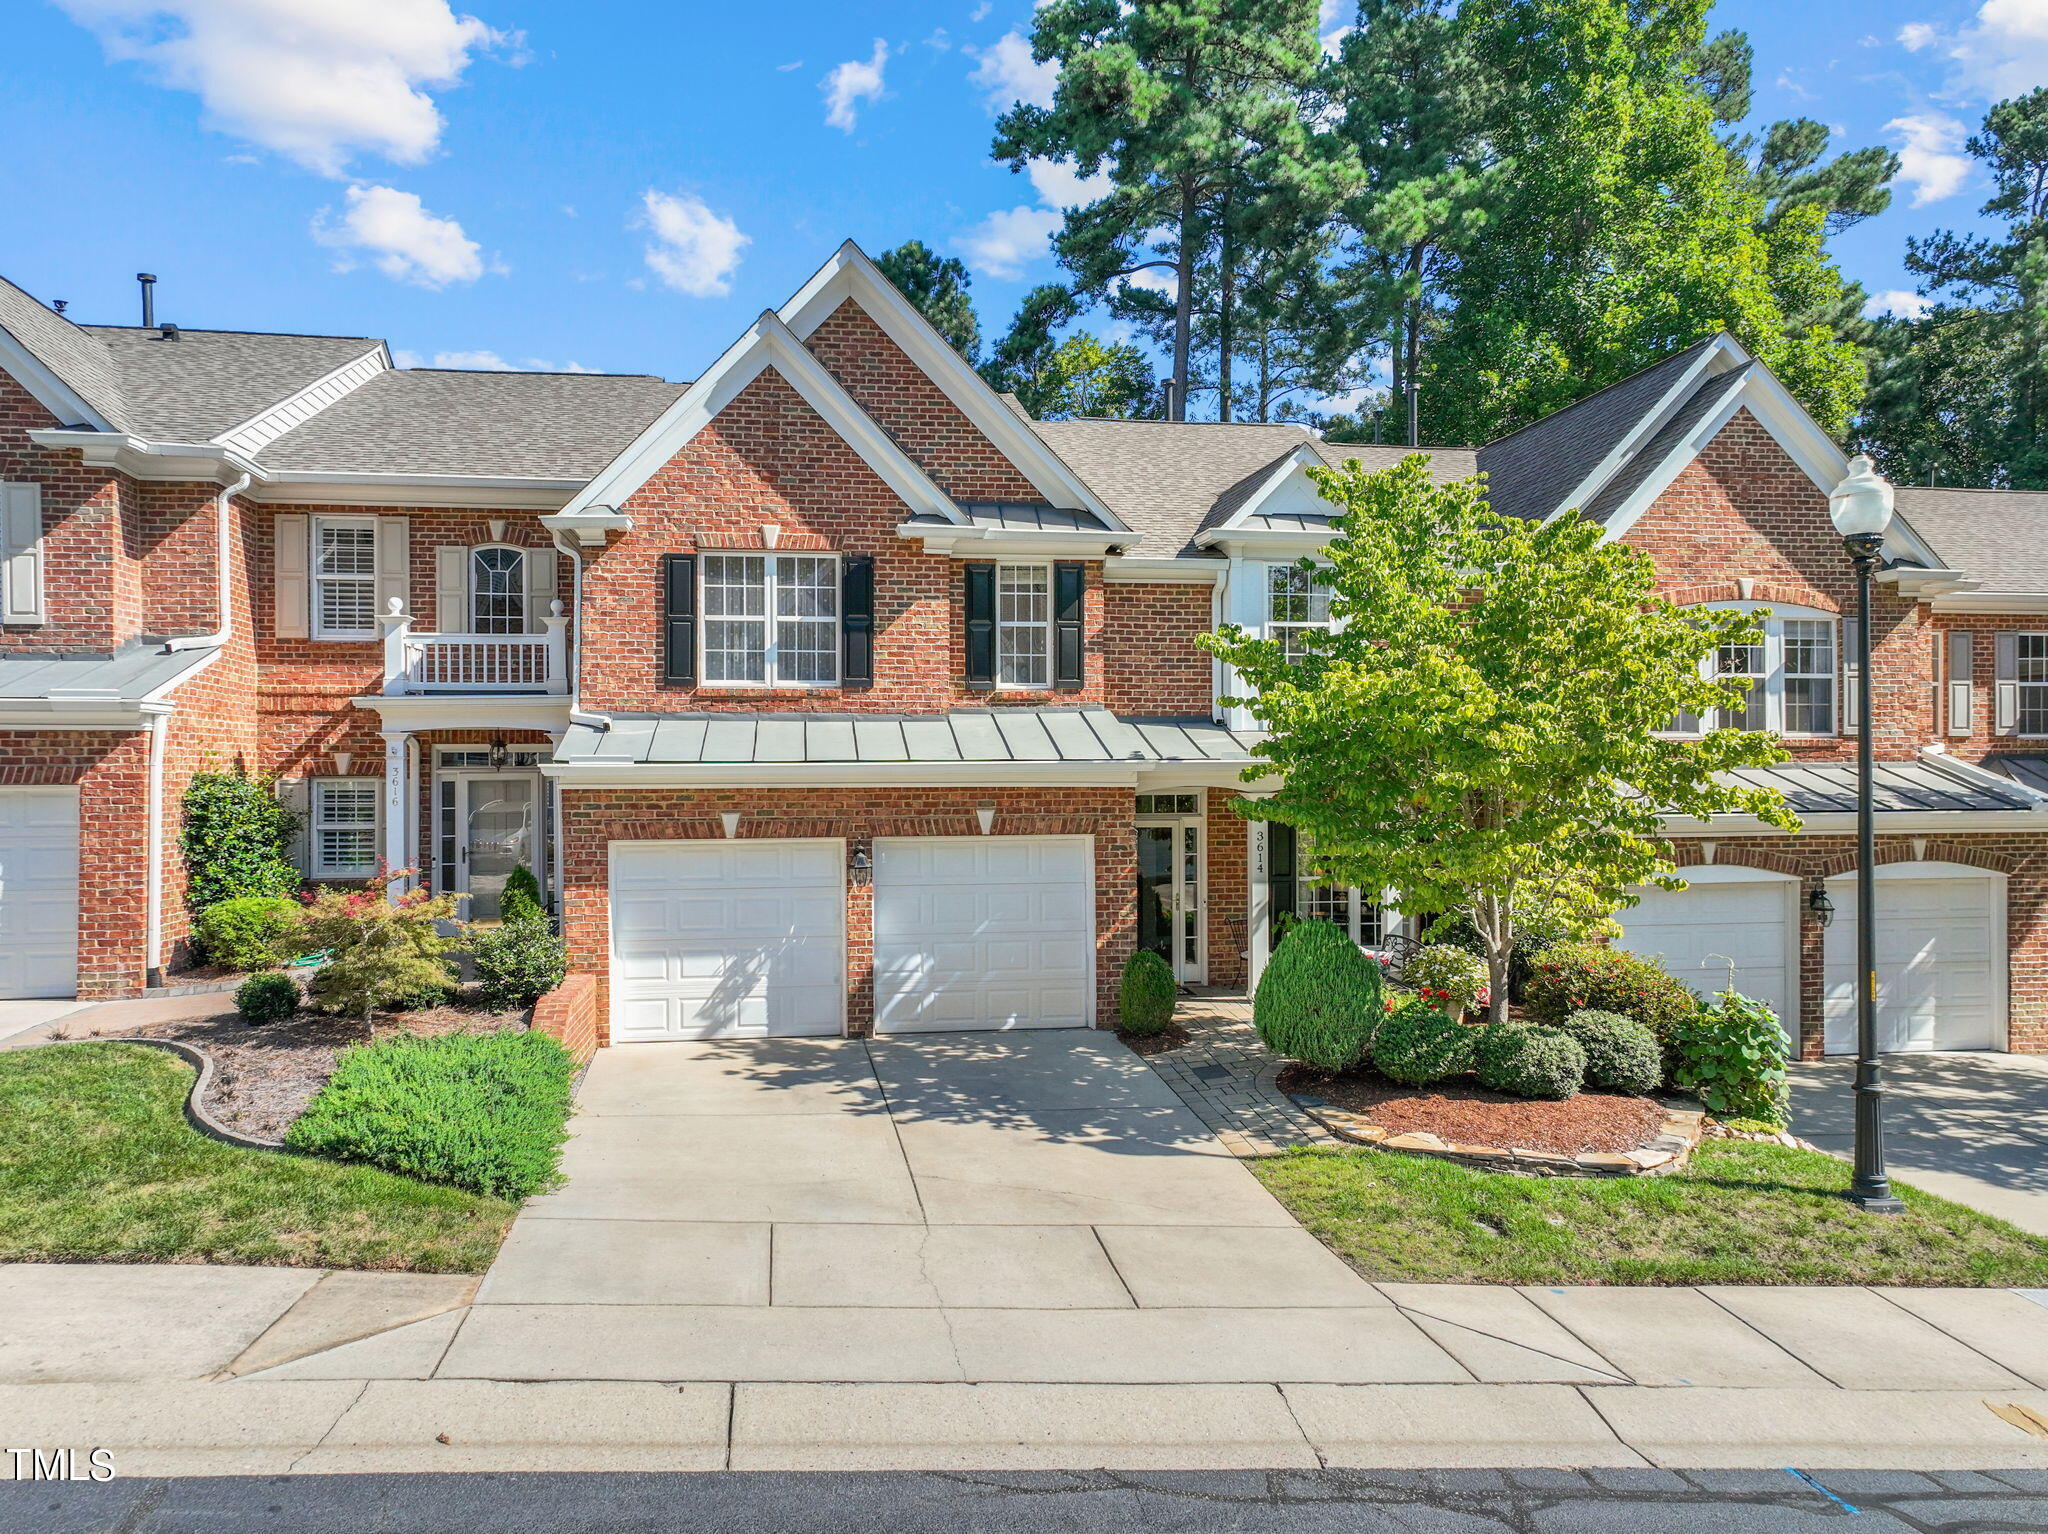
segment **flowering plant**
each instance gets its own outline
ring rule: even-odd
[[[1401,979],[1407,988],[1442,1011],[1454,1017],[1476,1005],[1486,1005],[1490,1000],[1486,963],[1463,949],[1441,944],[1427,944],[1410,953],[1402,965]]]

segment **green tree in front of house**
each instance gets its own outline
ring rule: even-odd
[[[278,799],[272,779],[251,776],[240,766],[195,773],[183,795],[180,846],[187,872],[187,902],[197,911],[225,900],[259,896],[290,897],[298,894],[303,880],[289,853],[299,819]]]
[[[1541,524],[1492,513],[1477,479],[1434,484],[1419,453],[1383,472],[1311,470],[1342,514],[1315,579],[1329,588],[1331,628],[1292,635],[1298,654],[1230,625],[1201,641],[1244,680],[1248,707],[1270,736],[1253,749],[1284,784],[1272,798],[1235,800],[1243,814],[1294,825],[1313,849],[1316,877],[1341,885],[1399,890],[1404,908],[1466,914],[1486,949],[1493,1019],[1506,1018],[1510,959],[1524,912],[1589,930],[1626,902],[1630,888],[1670,878],[1660,816],[1746,812],[1787,830],[1798,824],[1776,792],[1735,786],[1719,775],[1784,759],[1774,734],[1719,728],[1689,739],[1664,733],[1679,714],[1706,716],[1739,700],[1740,681],[1712,679],[1710,663],[1722,646],[1755,643],[1755,619],[1742,613],[1679,608],[1655,596],[1652,560],[1574,514]]]

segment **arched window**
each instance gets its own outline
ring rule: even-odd
[[[526,632],[528,625],[526,582],[526,551],[507,545],[487,545],[471,549],[469,573],[470,632],[478,634],[506,634]]]
[[[1783,604],[1733,602],[1706,604],[1709,609],[1766,613],[1761,641],[1754,644],[1721,646],[1715,661],[1715,675],[1747,678],[1747,695],[1741,705],[1722,709],[1709,719],[1684,714],[1673,722],[1670,734],[1698,734],[1710,728],[1769,729],[1791,738],[1831,737],[1840,732],[1842,666],[1837,615],[1817,609]]]

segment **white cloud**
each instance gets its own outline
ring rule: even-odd
[[[1966,134],[1963,123],[1936,111],[1895,118],[1885,125],[1885,131],[1897,135],[1900,160],[1899,180],[1913,188],[1912,206],[1918,207],[1944,199],[1957,192],[1972,169],[1973,162],[1962,150]]]
[[[867,61],[853,60],[835,65],[819,86],[826,96],[826,124],[851,134],[856,126],[856,103],[878,101],[884,93],[884,65],[890,53],[885,39],[876,38],[872,55]]]
[[[1174,296],[1177,292],[1177,276],[1172,270],[1164,267],[1146,266],[1123,277],[1119,280],[1124,287]]]
[[[1083,177],[1072,160],[1038,160],[1028,161],[1026,173],[1043,204],[1051,208],[1065,209],[1088,205],[1108,195],[1114,186],[1106,171]]]
[[[1870,297],[1863,309],[1864,316],[1870,318],[1891,315],[1909,319],[1920,317],[1931,308],[1931,301],[1913,292],[1905,290],[1885,290]]]
[[[643,213],[639,221],[653,236],[645,248],[646,263],[667,287],[697,297],[725,296],[731,290],[730,277],[738,265],[741,252],[751,241],[732,220],[714,212],[699,198],[685,194],[668,194],[650,188],[643,196]]]
[[[85,0],[57,0],[69,15],[96,33],[109,57],[143,63],[167,85],[199,96],[208,125],[279,153],[321,174],[341,176],[354,156],[371,153],[407,165],[424,161],[438,145],[444,122],[428,90],[454,86],[476,52],[515,40],[473,17],[456,14],[444,0]]]
[[[803,59],[794,61],[776,66],[777,72],[791,72],[803,67]]]
[[[978,61],[970,80],[984,92],[984,102],[991,112],[1002,112],[1019,102],[1040,107],[1051,107],[1059,75],[1059,65],[1054,61],[1038,62],[1032,57],[1031,44],[1020,31],[1011,30],[986,49],[974,53]]]
[[[992,8],[991,0],[981,0],[970,14],[969,19],[970,23],[978,23],[986,19]]]
[[[2048,0],[1985,0],[1972,20],[1951,31],[1924,23],[1907,24],[1897,35],[1902,46],[1913,52],[1936,48],[1949,64],[1944,99],[1986,103],[2022,95],[2048,82]]]
[[[467,237],[458,221],[431,214],[417,195],[388,187],[355,185],[345,190],[345,206],[338,219],[331,209],[323,209],[312,222],[315,239],[342,252],[337,264],[340,270],[351,270],[362,257],[393,280],[433,289],[476,280],[487,269],[478,244]]]
[[[428,368],[452,370],[506,371],[592,374],[602,371],[576,362],[556,363],[536,358],[528,358],[515,364],[491,349],[445,350],[433,353],[430,360],[417,352],[401,349],[394,352],[394,364],[401,368]]]
[[[998,279],[1013,280],[1021,276],[1025,266],[1046,256],[1049,238],[1062,226],[1062,215],[1055,209],[1021,206],[991,214],[957,243],[976,271]]]

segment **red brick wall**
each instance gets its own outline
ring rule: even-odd
[[[768,371],[751,383],[719,416],[626,502],[635,528],[589,556],[585,578],[584,702],[592,710],[675,712],[704,710],[866,712],[939,712],[951,707],[1101,705],[1104,701],[1104,595],[1099,562],[1089,564],[1084,609],[1086,687],[1077,690],[971,691],[963,684],[964,640],[959,615],[965,578],[960,563],[895,535],[908,510],[857,454],[776,374]],[[763,548],[762,526],[779,528],[778,548],[872,554],[875,559],[875,681],[871,687],[680,688],[662,683],[661,555],[705,548]]]
[[[1208,928],[1208,983],[1216,986],[1243,987],[1247,980],[1250,941],[1249,922],[1249,823],[1231,807],[1238,795],[1223,790],[1208,791],[1206,825]]]
[[[1926,860],[1961,863],[2005,872],[2009,953],[2009,1050],[2020,1053],[2048,1053],[2048,834],[1878,836],[1878,864]],[[1825,997],[1823,930],[1807,910],[1804,899],[1816,882],[1855,869],[1854,836],[1809,834],[1792,837],[1733,837],[1717,840],[1713,860],[1715,864],[1763,868],[1801,879],[1800,1028],[1803,1056],[1818,1059],[1823,1051]],[[1682,870],[1706,861],[1698,840],[1673,842]]]
[[[580,1064],[586,1063],[599,1045],[601,1026],[598,985],[594,977],[587,974],[570,975],[560,986],[539,999],[534,1008],[531,1028],[560,1041]]]
[[[1124,789],[1092,788],[983,790],[968,788],[868,789],[822,787],[817,789],[688,790],[583,790],[564,793],[565,883],[564,922],[573,972],[595,974],[606,991],[598,1009],[608,1038],[608,847],[613,840],[707,839],[722,836],[721,813],[742,813],[740,836],[747,838],[979,835],[977,806],[995,805],[994,835],[1086,834],[1095,838],[1098,1021],[1113,1023],[1121,969],[1134,948],[1136,856],[1131,795]],[[848,974],[846,1015],[853,1034],[871,1032],[873,1016],[871,890],[849,886],[847,913]]]
[[[1044,497],[853,300],[847,300],[807,339],[806,345],[832,375],[934,481],[957,499],[1042,502]]]
[[[1211,588],[1207,585],[1110,583],[1105,586],[1102,642],[1105,706],[1116,712],[1143,716],[1209,719],[1212,714],[1212,676],[1210,656],[1194,647],[1195,636],[1211,631]]]

